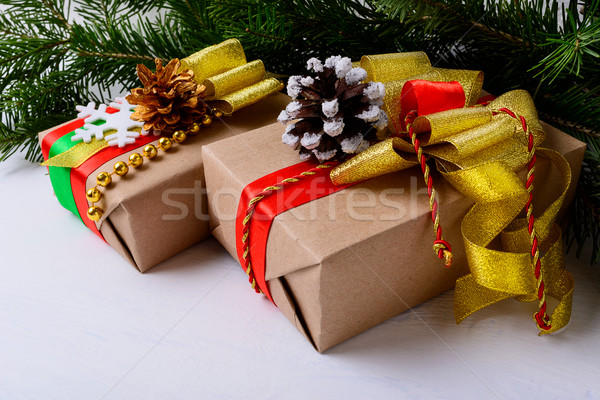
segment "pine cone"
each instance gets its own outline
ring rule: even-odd
[[[317,76],[291,76],[288,82],[288,95],[294,99],[280,114],[278,120],[287,125],[281,141],[299,150],[301,159],[306,160],[314,156],[320,163],[328,161],[342,161],[352,154],[358,153],[364,150],[377,139],[377,131],[387,127],[388,117],[381,108],[385,91],[383,84],[378,82],[362,83],[367,74],[363,68],[352,68],[351,60],[346,57],[334,56],[327,59],[324,65],[316,58],[308,59],[307,68],[315,72]]]
[[[205,87],[194,82],[194,74],[192,70],[188,70],[178,73],[181,64],[177,58],[172,60],[163,68],[161,59],[155,59],[156,73],[152,73],[147,67],[141,64],[137,65],[137,74],[144,87],[133,89],[126,99],[130,104],[138,105],[130,119],[145,122],[143,127],[144,131],[154,131],[154,135],[168,134],[181,128],[186,128],[190,124],[197,121],[207,113],[207,108],[201,100]]]

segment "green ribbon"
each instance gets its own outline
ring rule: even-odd
[[[50,178],[54,191],[59,202],[62,206],[73,213],[81,220],[78,209],[76,205],[71,185],[71,168],[52,166],[48,166]],[[75,130],[61,137],[54,142],[49,151],[48,160],[74,147],[81,142],[70,140],[75,133]],[[101,125],[105,123],[105,120],[100,120],[93,123],[95,125]]]

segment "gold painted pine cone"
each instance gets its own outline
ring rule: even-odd
[[[126,99],[129,103],[137,106],[131,118],[135,120],[144,122],[144,130],[153,131],[157,134],[171,133],[187,126],[196,121],[200,120],[209,110],[202,100],[204,96],[205,86],[197,84],[194,79],[194,74],[192,70],[187,70],[177,73],[181,65],[179,59],[172,59],[164,68],[161,59],[155,59],[156,69],[155,74],[143,64],[137,65],[137,74],[144,87],[133,89]]]

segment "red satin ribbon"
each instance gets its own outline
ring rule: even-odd
[[[52,146],[58,139],[67,134],[79,128],[83,127],[84,123],[84,119],[77,119],[66,124],[48,133],[42,140],[41,146],[42,154],[45,161],[49,158],[49,153]]]
[[[493,101],[496,97],[497,96],[491,95],[487,95],[478,99],[477,104],[487,105],[489,102]]]
[[[258,202],[249,223],[249,255],[252,267],[258,287],[273,302],[265,277],[266,265],[266,252],[269,233],[273,220],[276,216],[295,207],[337,192],[355,184],[337,186],[332,183],[329,175],[331,168],[317,169],[315,175],[303,177],[298,181],[277,191]],[[244,266],[242,234],[244,227],[243,223],[250,200],[254,198],[266,188],[280,183],[285,179],[297,176],[304,172],[315,168],[315,164],[310,162],[302,162],[274,172],[256,180],[245,187],[241,195],[236,220],[236,243],[237,253],[240,264]]]

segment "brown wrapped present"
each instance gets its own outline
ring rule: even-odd
[[[274,218],[266,245],[266,264],[265,279],[274,302],[297,328],[321,352],[453,287],[457,279],[469,272],[460,230],[461,221],[473,203],[455,189],[437,173],[433,172],[445,237],[452,244],[454,259],[451,268],[445,268],[431,248],[432,223],[426,188],[420,168],[413,168],[374,178],[284,212]],[[279,143],[283,130],[278,123],[203,147],[203,154],[207,183],[211,232],[235,259],[239,256],[236,247],[236,217],[241,193],[247,185],[264,176],[298,163],[298,154]],[[552,127],[542,123],[547,135],[541,146],[555,150],[564,156],[570,165],[573,183],[577,181],[585,149],[585,144]],[[562,191],[558,172],[545,160],[539,158],[536,169],[538,188],[535,198],[540,211]],[[575,183],[567,191],[564,208],[572,199],[575,189]]]
[[[96,185],[96,176],[103,171],[111,172],[116,162],[121,161],[127,162],[131,154],[141,153],[147,144],[159,147],[159,138],[151,135],[145,137],[142,144],[136,143],[128,145],[125,152],[107,149],[98,154],[108,154],[105,161],[86,161],[76,168],[49,166],[54,189],[61,204],[78,215],[82,215],[82,221],[105,239],[107,243],[142,272],[203,239],[209,235],[206,194],[204,180],[204,169],[201,150],[207,144],[243,133],[274,122],[279,112],[290,101],[288,96],[277,94],[238,111],[234,115],[212,123],[209,127],[203,128],[198,136],[193,137],[150,160],[146,159],[142,166],[133,171],[131,165],[126,176],[112,176],[113,183],[104,189],[99,203],[104,213],[97,222],[89,220],[85,214],[90,205],[85,196],[86,191]],[[39,134],[45,158],[56,155],[53,144],[62,140],[70,142],[70,133],[83,125],[82,120],[75,120]]]

